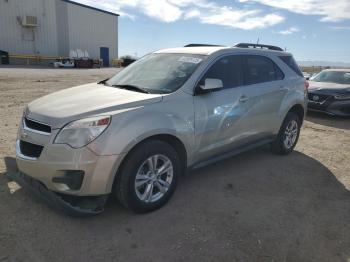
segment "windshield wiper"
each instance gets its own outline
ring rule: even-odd
[[[123,89],[135,91],[149,94],[150,92],[144,88],[139,87],[135,85],[131,85],[125,84],[120,85],[116,84],[117,85],[112,85],[112,87],[115,87]]]
[[[105,79],[97,83],[98,84],[107,85],[106,82],[111,78],[106,78],[108,79]]]

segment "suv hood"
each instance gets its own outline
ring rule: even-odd
[[[35,100],[29,104],[26,113],[29,118],[51,125],[53,129],[60,128],[68,122],[93,115],[108,113],[114,111],[141,106],[162,101],[162,95],[158,94],[148,94],[111,87],[95,83],[92,83],[67,89],[47,95]]]
[[[308,89],[310,91],[324,91],[328,93],[343,92],[345,92],[350,91],[350,85],[348,84],[340,84],[327,82],[323,82],[309,81],[309,85],[310,85]]]

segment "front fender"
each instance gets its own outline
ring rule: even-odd
[[[132,109],[113,116],[110,125],[104,133],[89,146],[97,155],[105,155],[124,154],[130,151],[136,145],[149,137],[157,135],[172,135],[181,141],[184,145],[188,156],[192,156],[192,151],[194,140],[194,118],[193,111],[193,104],[191,100],[181,99],[181,106],[175,101],[169,101]]]

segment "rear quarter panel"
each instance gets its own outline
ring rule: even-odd
[[[273,53],[269,53],[268,57],[272,59],[282,70],[285,76],[283,81],[283,85],[285,90],[281,105],[278,111],[278,117],[277,119],[278,123],[276,123],[274,133],[277,134],[281,125],[287,114],[292,107],[296,105],[301,105],[304,109],[304,115],[305,117],[307,106],[307,94],[305,91],[305,78],[298,75],[286,64],[279,58],[279,54],[274,55]]]

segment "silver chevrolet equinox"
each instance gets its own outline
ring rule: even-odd
[[[88,209],[92,212],[102,210],[100,200],[97,207],[88,202],[95,198],[100,199],[113,193],[124,206],[136,212],[146,212],[159,208],[167,202],[175,191],[178,178],[189,168],[196,168],[261,145],[269,143],[273,151],[279,154],[289,154],[296,145],[307,106],[307,83],[291,54],[276,46],[241,43],[233,47],[193,44],[180,48],[162,50],[146,55],[111,78],[97,83],[91,83],[57,92],[35,100],[25,108],[16,143],[18,176],[32,184],[40,184],[41,190],[57,196],[74,208]]]

